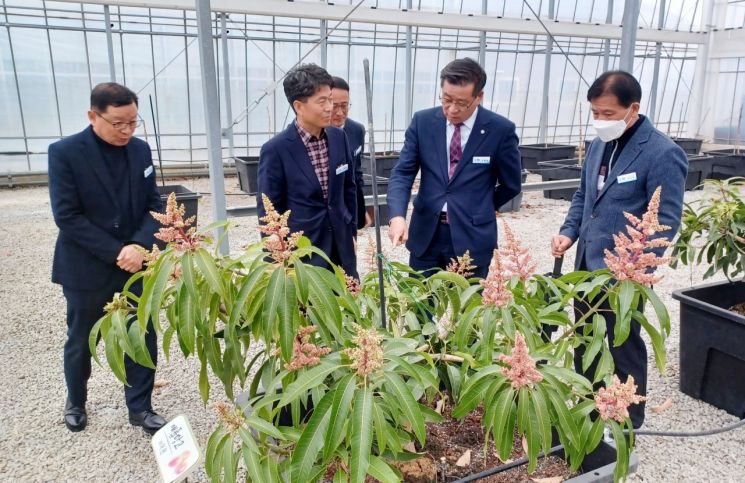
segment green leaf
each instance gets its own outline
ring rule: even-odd
[[[303,305],[307,305],[308,297],[309,293],[307,269],[303,262],[298,261],[294,264],[295,274],[294,280],[296,287],[297,291],[299,300]]]
[[[238,459],[239,459],[233,450],[233,444],[225,444],[223,447],[223,465],[224,471],[223,475],[225,483],[235,483],[236,479],[237,467]],[[232,443],[232,437],[230,442]]]
[[[244,308],[247,301],[257,287],[260,280],[262,280],[266,272],[266,265],[254,269],[247,276],[242,279],[240,289],[231,308],[230,318],[228,324],[230,326],[237,326],[243,313]]]
[[[308,390],[323,383],[326,377],[341,366],[328,363],[329,362],[321,362],[321,364],[313,367],[306,371],[299,374],[297,379],[286,387],[278,404],[278,408],[285,406],[291,402],[297,400],[306,394]]]
[[[214,259],[204,248],[199,248],[194,254],[194,258],[195,262],[206,282],[215,293],[219,294],[222,299],[226,299],[227,298],[223,281]]]
[[[276,439],[280,440],[284,439],[284,435],[272,424],[263,419],[252,415],[245,418],[247,424],[251,427],[255,429]]]
[[[208,445],[207,455],[205,459],[205,470],[212,481],[219,481],[220,473],[224,466],[223,457],[223,449],[229,441],[232,443],[232,438],[230,434],[225,432],[221,427],[209,438]]]
[[[398,374],[385,372],[384,376],[387,382],[387,388],[396,399],[405,417],[411,425],[415,435],[422,445],[425,441],[425,432],[424,419],[416,401],[407,385]]]
[[[393,469],[381,458],[374,455],[370,455],[369,462],[368,473],[374,478],[382,483],[396,483],[400,481],[399,477]]]
[[[628,448],[626,438],[620,425],[614,421],[610,421],[610,428],[613,435],[616,447],[616,452],[617,456],[616,461],[616,466],[614,472],[614,481],[621,481],[627,475],[630,455],[630,449]]]
[[[364,483],[368,472],[369,462],[372,447],[373,429],[370,423],[372,415],[373,398],[371,389],[364,387],[358,391],[355,397],[351,428],[351,448],[350,483]]]
[[[153,362],[145,340],[145,334],[143,334],[140,326],[136,323],[131,323],[129,327],[128,334],[130,345],[134,353],[132,359],[142,366],[152,369],[156,369],[155,365]]]
[[[177,329],[180,345],[186,358],[195,351],[196,335],[195,311],[197,310],[194,303],[194,299],[190,297],[188,290],[181,290],[178,295],[178,300],[177,304],[178,310],[178,322]]]
[[[339,381],[334,392],[333,403],[331,409],[331,424],[328,426],[324,443],[324,459],[328,460],[342,441],[343,437],[343,430],[355,392],[356,386],[355,375],[349,374]]]
[[[630,314],[631,306],[634,299],[635,289],[635,284],[627,279],[619,283],[620,287],[618,295],[618,307],[613,344],[616,347],[620,346],[628,337],[630,330],[630,323],[631,319]]]
[[[429,281],[440,280],[446,281],[451,283],[455,285],[462,290],[468,289],[470,285],[466,279],[460,275],[451,272],[445,271],[439,271],[429,277]]]
[[[667,308],[654,291],[654,290],[648,287],[643,287],[645,298],[650,301],[660,324],[660,326],[665,337],[669,335],[670,331],[670,317]]]
[[[111,322],[111,314],[106,314],[98,320],[94,325],[90,332],[88,341],[89,343],[89,350],[92,356],[96,362],[100,365],[102,365],[98,357],[97,352],[97,344],[102,335],[103,329],[101,328],[110,326]]]
[[[310,475],[317,460],[317,457],[324,443],[324,436],[330,417],[330,409],[333,397],[333,392],[328,392],[314,408],[313,412],[297,443],[292,455],[291,466],[292,482],[305,482],[310,481]]]
[[[251,434],[244,428],[240,428],[239,433],[243,442],[241,449],[241,451],[245,466],[248,474],[249,480],[255,483],[264,483],[265,479],[261,471],[260,457],[258,448]]]
[[[582,357],[582,370],[586,373],[590,365],[602,348],[606,333],[606,325],[604,317],[599,314],[593,314],[593,337],[590,343]]]
[[[286,356],[285,360],[289,360],[292,356],[295,337],[297,330],[295,322],[300,318],[296,319],[297,307],[295,286],[284,274],[285,279],[280,296],[278,308],[280,345],[283,356]]]
[[[500,459],[505,460],[509,457],[513,444],[513,437],[516,415],[514,399],[514,390],[511,386],[507,386],[499,395],[495,403],[494,418],[495,424],[493,427],[493,433],[495,448],[500,455]]]
[[[553,408],[558,418],[559,426],[563,431],[575,450],[581,450],[582,446],[580,439],[579,429],[577,427],[575,421],[570,412],[564,400],[556,390],[550,389],[546,391],[546,392]]]
[[[541,390],[535,390],[530,393],[534,403],[533,405],[534,413],[537,420],[537,428],[540,432],[541,444],[544,454],[548,454],[552,444],[551,421],[547,403],[545,399],[544,394]]]
[[[387,435],[388,433],[387,428],[388,424],[386,420],[385,413],[382,404],[375,403],[373,406],[373,412],[374,426],[378,451],[381,455],[385,452],[387,444]]]
[[[105,338],[105,351],[107,361],[115,376],[127,386],[126,373],[124,363],[124,353],[119,343],[119,335],[113,327],[109,331]],[[126,332],[123,337],[127,337]]]
[[[637,312],[637,316],[636,319],[648,334],[652,343],[656,365],[659,371],[664,374],[666,362],[666,358],[665,339],[663,335],[659,333],[653,325],[648,321],[644,315]]]
[[[602,419],[598,418],[593,422],[586,440],[586,444],[584,450],[587,455],[591,452],[597,447],[601,440],[603,435],[604,425]]]

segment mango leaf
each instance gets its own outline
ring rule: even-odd
[[[152,369],[156,369],[155,365],[153,362],[145,340],[145,336],[142,332],[141,327],[136,323],[131,323],[128,332],[128,337],[133,351],[133,355],[132,359],[141,365]]]
[[[418,407],[418,405],[409,388],[398,374],[385,372],[384,376],[387,382],[386,387],[396,399],[405,417],[411,425],[415,435],[422,445],[425,441],[425,432],[424,419]]]
[[[653,289],[645,286],[643,289],[646,299],[649,300],[659,321],[662,334],[666,337],[670,332],[670,318],[667,309]]]
[[[331,414],[330,418],[331,422],[328,427],[324,440],[324,460],[328,460],[335,451],[341,442],[344,436],[342,431],[347,419],[350,407],[355,394],[356,384],[355,376],[352,374],[347,374],[337,385],[334,391],[333,401],[331,409]]]
[[[558,419],[559,426],[563,431],[571,444],[574,450],[581,450],[582,446],[580,439],[579,429],[577,427],[575,421],[570,412],[564,400],[555,389],[546,390],[550,404],[554,411]]]
[[[277,407],[280,408],[298,399],[306,394],[308,390],[321,384],[326,378],[330,374],[341,366],[322,361],[319,365],[313,367],[306,371],[300,373],[297,379],[286,387],[279,402]]]
[[[261,471],[261,466],[259,450],[251,434],[244,428],[239,428],[239,433],[243,443],[241,448],[241,452],[248,476],[252,482],[259,483],[263,483],[265,480],[264,476]]]
[[[370,460],[368,469],[368,473],[374,478],[382,483],[396,483],[400,481],[399,477],[393,469],[381,458],[374,455],[370,455]]]
[[[284,435],[272,424],[261,418],[252,415],[245,418],[246,423],[251,427],[259,431],[276,439],[280,440],[284,439]]]
[[[211,289],[220,296],[223,300],[227,298],[223,281],[217,268],[214,258],[203,248],[199,248],[194,254],[194,259],[196,264],[205,280]]]
[[[357,391],[355,398],[351,426],[351,436],[350,440],[351,446],[350,483],[364,483],[367,475],[369,464],[369,458],[371,454],[373,434],[373,429],[370,423],[372,416],[373,397],[372,392],[369,388],[363,387]]]
[[[500,459],[505,460],[509,457],[513,444],[513,433],[516,419],[514,397],[514,389],[509,385],[505,390],[500,393],[496,401],[489,404],[497,404],[494,413],[494,425],[492,429],[495,447],[499,455]]]
[[[324,443],[324,434],[328,425],[330,417],[330,409],[333,398],[333,392],[328,392],[314,408],[313,412],[298,441],[292,455],[291,468],[292,481],[297,482],[304,482],[311,481],[310,476],[318,455]]]
[[[636,319],[648,334],[652,343],[657,368],[662,373],[664,373],[666,362],[666,357],[665,340],[663,335],[659,333],[656,329],[647,319],[642,313],[635,312],[635,317]]]
[[[127,386],[126,373],[124,363],[124,353],[119,343],[119,338],[120,336],[113,326],[112,326],[105,338],[105,350],[107,362],[117,378]],[[124,337],[127,336],[125,332]]]
[[[187,357],[195,351],[196,334],[195,311],[198,310],[194,303],[194,299],[189,294],[189,290],[181,290],[178,295],[177,301],[178,313],[178,320],[177,331],[180,344],[185,357]]]

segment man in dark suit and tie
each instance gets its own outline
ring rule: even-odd
[[[149,211],[161,211],[160,195],[157,190],[150,149],[146,142],[132,137],[139,123],[137,95],[129,89],[116,83],[103,83],[93,88],[88,116],[90,126],[81,132],[50,145],[48,152],[49,191],[54,219],[59,229],[53,261],[52,282],[61,284],[67,303],[67,339],[64,350],[64,369],[67,391],[64,419],[67,428],[74,432],[83,430],[87,423],[87,382],[91,373],[91,358],[88,339],[92,327],[103,314],[103,308],[123,287],[132,274],[143,268],[143,248],[151,248],[158,226]],[[129,385],[124,388],[130,423],[153,435],[166,421],[152,410],[151,400],[155,370],[138,365],[125,356],[126,377]],[[156,334],[149,325],[146,341],[153,362],[157,362]],[[137,282],[129,290],[138,295],[142,289],[141,282]]]
[[[468,249],[476,267],[474,275],[485,278],[497,241],[496,210],[521,192],[521,163],[515,126],[511,121],[482,107],[486,74],[479,64],[467,57],[450,62],[440,73],[442,106],[417,112],[406,132],[404,146],[389,182],[387,199],[390,216],[389,236],[394,245],[405,242],[410,252],[410,266],[417,270],[445,268],[451,259],[463,255]],[[413,182],[418,172],[422,172],[419,191],[414,201],[410,228],[405,219]]]
[[[370,225],[372,221],[366,210],[363,188],[362,163],[362,154],[364,150],[365,134],[365,127],[360,123],[353,120],[348,117],[349,108],[351,107],[348,82],[339,77],[333,77],[334,86],[332,90],[333,106],[331,125],[343,130],[347,136],[354,161],[355,171],[355,182],[357,189],[357,228],[361,229]]]
[[[357,277],[354,237],[356,233],[357,194],[354,178],[354,163],[347,138],[342,130],[330,125],[333,106],[332,93],[333,79],[324,69],[314,64],[304,64],[289,72],[283,82],[285,94],[296,115],[296,119],[282,132],[263,145],[260,154],[258,170],[258,194],[267,196],[279,213],[292,210],[287,224],[293,232],[303,231],[313,244],[325,253],[332,262],[340,266],[349,275]],[[309,263],[320,266],[328,265],[322,258],[313,255]],[[260,218],[266,215],[265,208],[259,197],[258,209]]]

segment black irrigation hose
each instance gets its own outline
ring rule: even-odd
[[[632,432],[636,436],[654,436],[677,437],[694,437],[709,436],[733,430],[743,426],[745,426],[745,419],[743,419],[734,423],[718,428],[703,431],[691,432],[675,432],[646,430],[636,430]],[[624,430],[624,433],[628,434],[630,430]]]
[[[458,480],[454,483],[465,483],[482,479],[495,474],[500,473],[525,464],[529,462],[527,457],[523,457],[504,465],[494,467],[479,473],[473,474]],[[551,454],[562,449],[564,445],[558,445],[551,448],[548,454]],[[542,452],[539,452],[538,458],[544,457],[546,455]]]

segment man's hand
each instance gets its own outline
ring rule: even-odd
[[[135,273],[141,270],[143,262],[143,253],[141,248],[135,244],[131,244],[123,247],[120,252],[117,258],[117,263],[118,267],[130,273]]]
[[[404,217],[399,216],[392,218],[389,224],[389,228],[388,233],[390,239],[394,247],[398,246],[399,244],[404,243],[408,240],[408,228]]]
[[[569,237],[562,235],[554,235],[551,242],[551,247],[552,255],[557,258],[563,256],[568,249],[573,245],[573,241]]]

